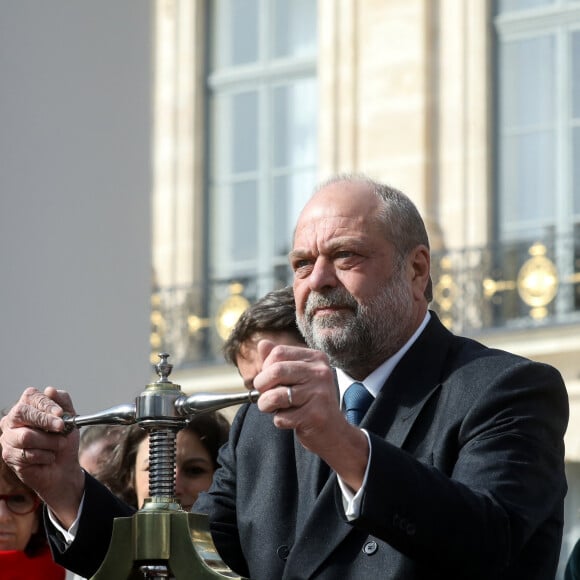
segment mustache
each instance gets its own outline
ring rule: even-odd
[[[323,294],[311,292],[307,299],[305,310],[306,317],[310,320],[313,318],[314,313],[317,309],[330,307],[341,308],[348,308],[357,313],[359,309],[359,305],[355,298],[344,289],[340,288],[335,288]]]

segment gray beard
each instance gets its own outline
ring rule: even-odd
[[[400,349],[410,337],[410,327],[412,315],[412,298],[409,290],[405,285],[399,272],[395,272],[382,291],[374,298],[366,304],[360,304],[343,288],[334,288],[324,293],[312,293],[308,296],[304,316],[298,316],[298,325],[309,347],[323,351],[329,358],[331,365],[343,370],[354,378],[362,379]],[[319,319],[313,319],[314,309],[328,306],[339,306],[345,309]]]

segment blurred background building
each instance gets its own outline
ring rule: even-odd
[[[569,480],[563,559],[580,533],[580,17],[580,0],[155,0],[139,3],[104,0],[96,4],[55,2],[35,7],[1,4],[0,17],[2,245],[4,327],[0,346],[7,365],[6,380],[15,394],[29,384],[59,381],[71,388],[79,409],[105,408],[137,393],[151,378],[146,359],[167,350],[175,367],[172,378],[186,390],[240,390],[237,372],[223,364],[220,345],[242,309],[269,290],[291,282],[287,259],[294,221],[316,182],[336,172],[363,172],[408,192],[425,217],[432,244],[435,299],[432,306],[451,330],[556,366],[563,373],[570,394],[571,420],[566,442]]]

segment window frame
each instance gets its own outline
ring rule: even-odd
[[[260,24],[257,62],[212,70],[208,63],[207,86],[208,135],[207,178],[207,192],[208,229],[207,238],[210,242],[208,250],[208,273],[211,278],[218,279],[238,278],[245,275],[257,279],[257,293],[265,293],[276,285],[279,271],[284,271],[288,280],[287,257],[275,254],[275,233],[272,226],[274,201],[272,196],[274,180],[282,175],[288,177],[307,171],[317,172],[317,151],[312,165],[273,167],[273,143],[274,127],[270,126],[273,108],[273,92],[276,87],[289,86],[303,79],[313,79],[317,85],[317,63],[318,39],[315,39],[315,48],[312,55],[304,56],[276,58],[271,55],[270,36],[268,24],[273,21],[273,1],[259,0]],[[216,150],[216,139],[228,137],[216,135],[215,106],[220,99],[227,98],[246,89],[256,90],[258,115],[257,119],[258,165],[255,171],[248,172],[246,176],[256,180],[258,213],[255,223],[260,224],[258,232],[257,255],[252,259],[241,261],[233,259],[228,250],[235,241],[231,237],[233,230],[231,221],[236,217],[226,212],[219,213],[219,206],[227,200],[219,190],[228,187],[245,176],[240,173],[227,172],[219,174],[215,168]],[[219,23],[214,23],[211,9],[208,14],[209,30],[219,30]],[[213,48],[207,53],[212,54]]]

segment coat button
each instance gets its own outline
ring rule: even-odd
[[[364,554],[370,555],[374,554],[378,549],[378,545],[377,542],[373,541],[369,541],[364,545],[363,550],[362,550]]]
[[[280,559],[284,561],[287,560],[290,551],[289,547],[285,545],[282,545],[277,548],[277,554]]]

